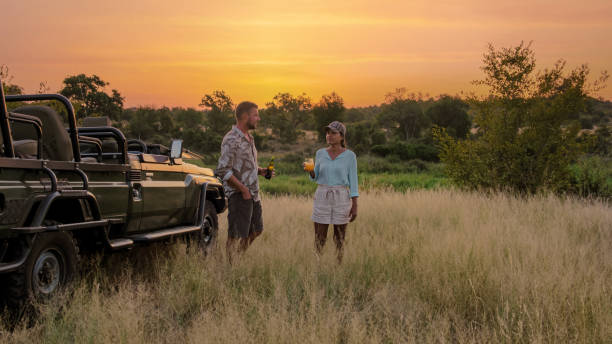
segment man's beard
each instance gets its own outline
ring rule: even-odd
[[[256,129],[256,124],[255,124],[248,122],[247,123],[247,129],[251,130],[252,129]]]

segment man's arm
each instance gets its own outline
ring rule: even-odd
[[[233,175],[232,175],[228,178],[227,183],[235,189],[240,191],[242,195],[243,199],[247,200],[252,198],[252,196],[249,189],[243,184]]]
[[[226,139],[223,140],[221,147],[221,154],[219,160],[218,166],[216,171],[219,176],[227,183],[233,188],[239,191],[244,199],[251,199],[252,197],[248,188],[237,179],[233,174],[233,167],[236,153],[236,149],[232,147],[231,140]]]
[[[226,136],[222,142],[220,155],[217,168],[216,173],[223,181],[227,182],[233,175],[233,168],[235,156],[236,149],[232,149],[231,140]]]

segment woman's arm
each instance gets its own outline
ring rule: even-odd
[[[357,165],[356,157],[353,153],[353,159],[349,162],[348,171],[348,177],[350,193],[350,197],[354,198],[359,196],[358,189]]]
[[[352,222],[356,219],[358,210],[358,197],[352,197],[352,206],[350,212],[349,211],[350,222]]]

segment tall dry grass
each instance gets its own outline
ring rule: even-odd
[[[348,227],[344,264],[336,265],[332,237],[321,260],[314,255],[312,223],[309,219],[311,201],[305,197],[264,197],[265,232],[236,264],[229,267],[222,252],[205,260],[195,253],[187,253],[183,244],[138,249],[97,262],[90,262],[73,292],[50,304],[40,306],[40,317],[29,327],[19,323],[14,330],[0,329],[0,342],[154,343],[179,342],[197,343],[340,342],[612,342],[612,210],[607,204],[551,197],[514,198],[504,195],[491,196],[440,190],[402,193],[372,192],[361,195],[358,219]],[[220,244],[225,244],[226,220],[222,215]]]

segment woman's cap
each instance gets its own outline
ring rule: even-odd
[[[342,136],[346,136],[346,128],[344,124],[338,121],[333,121],[327,126],[325,127],[339,132],[342,134]]]

